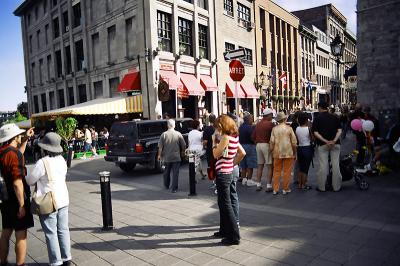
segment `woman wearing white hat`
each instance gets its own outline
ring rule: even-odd
[[[68,215],[69,197],[66,183],[67,165],[65,160],[62,156],[61,137],[57,134],[53,132],[49,132],[39,141],[38,145],[43,151],[45,155],[42,159],[38,160],[32,172],[28,174],[26,180],[29,185],[37,185],[37,196],[41,196],[51,191],[56,208],[55,212],[45,215],[39,215],[40,221],[45,235],[48,252],[49,261],[50,265],[72,265],[71,261],[70,234],[68,224]]]
[[[12,232],[15,230],[16,244],[15,242],[16,262],[17,265],[25,265],[26,249],[27,229],[34,226],[32,215],[30,213],[30,203],[28,199],[30,198],[30,190],[24,179],[26,172],[25,164],[23,155],[29,138],[34,135],[33,127],[26,132],[14,124],[6,124],[0,128],[0,143],[4,145],[0,149],[0,160],[1,176],[3,177],[6,189],[7,193],[2,193],[1,215],[2,217],[2,229],[0,241],[0,259],[1,265],[7,265],[7,260],[9,249],[9,243]]]

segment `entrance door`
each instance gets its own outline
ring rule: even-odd
[[[162,102],[162,106],[163,118],[165,114],[166,113],[167,113],[171,116],[169,117],[176,117],[176,91],[174,90],[169,90],[169,99],[168,101]]]
[[[184,117],[187,118],[198,119],[198,110],[197,105],[198,107],[197,100],[197,96],[189,96],[188,98],[182,99],[182,108],[186,108],[184,110]]]

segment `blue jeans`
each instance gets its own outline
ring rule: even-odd
[[[230,186],[230,195],[232,206],[236,219],[236,220],[239,225],[239,199],[237,191],[237,183],[239,176],[239,168],[237,165],[234,169],[233,176],[233,181]]]
[[[182,162],[168,162],[164,164],[166,167],[163,175],[164,179],[164,185],[167,189],[170,187],[171,179],[170,174],[172,169],[172,190],[177,190],[178,188],[178,184],[179,170],[181,163]]]
[[[72,260],[71,252],[70,235],[68,224],[68,205],[48,215],[39,215],[41,225],[45,235],[48,253],[49,261],[49,265],[62,265],[64,261]]]
[[[230,240],[235,241],[240,240],[239,227],[238,229],[237,218],[234,211],[231,192],[233,191],[231,189],[235,182],[232,174],[224,174],[218,173],[217,175],[216,182],[218,194],[218,203],[220,214],[220,228],[219,230],[222,235]]]

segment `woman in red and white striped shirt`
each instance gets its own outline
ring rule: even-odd
[[[239,164],[246,154],[239,142],[238,133],[238,128],[234,120],[227,115],[221,115],[215,123],[217,132],[221,136],[218,144],[215,138],[213,140],[213,156],[217,159],[216,166],[217,177],[216,182],[218,194],[218,203],[220,214],[220,228],[218,232],[214,233],[214,236],[223,238],[221,243],[227,245],[237,245],[240,241],[240,236],[236,218],[233,209],[231,199],[231,187],[234,186],[233,172],[234,166]]]

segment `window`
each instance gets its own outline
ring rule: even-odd
[[[40,59],[39,62],[39,84],[42,85],[43,83],[42,77],[43,65],[43,59]]]
[[[79,99],[79,103],[83,103],[87,101],[86,86],[85,84],[82,84],[78,86]]]
[[[207,9],[208,9],[208,5],[207,0],[198,0],[197,3],[197,4],[200,8]]]
[[[31,22],[31,16],[29,13],[27,16],[27,23],[28,25],[26,26],[30,26]]]
[[[42,112],[46,112],[47,110],[47,105],[46,94],[44,93],[42,94],[41,95],[41,100],[42,108]]]
[[[202,58],[208,59],[208,27],[203,25],[200,25],[199,23],[199,56]]]
[[[36,33],[37,43],[37,51],[40,50],[40,31],[39,29]]]
[[[225,50],[226,52],[230,51],[235,50],[235,45],[231,43],[225,42]]]
[[[99,65],[100,61],[100,54],[99,37],[99,33],[96,33],[92,35],[92,56],[93,66],[95,66]]]
[[[52,3],[53,9],[56,5],[57,7],[57,2],[59,1],[55,0],[52,0]]]
[[[36,6],[34,11],[35,17],[35,21],[39,20],[38,19],[38,6]]]
[[[38,97],[36,94],[34,97],[34,111],[35,113],[39,113],[39,106]]]
[[[108,62],[114,62],[116,59],[116,54],[117,50],[116,43],[116,26],[114,25],[110,27],[107,30],[108,35],[107,36],[107,40],[108,58]]]
[[[73,8],[73,26],[74,28],[80,26],[81,24],[81,6],[79,1],[77,4],[73,5],[72,10]]]
[[[57,17],[53,19],[53,38],[56,38],[60,36],[59,25],[59,21],[58,17]]]
[[[233,16],[233,0],[224,0],[224,10],[226,13],[227,14],[231,16]]]
[[[66,74],[71,74],[72,70],[71,56],[71,52],[70,47],[69,45],[65,47],[66,66]]]
[[[109,12],[113,10],[113,0],[106,0],[106,12]]]
[[[172,42],[171,21],[171,15],[167,13],[159,11],[157,13],[158,37],[158,47],[159,47],[161,51],[165,51],[172,52]]]
[[[193,55],[192,42],[192,22],[188,20],[180,18],[178,20],[179,44],[179,52],[185,55],[191,56]]]
[[[74,101],[74,91],[73,87],[68,87],[67,91],[68,93],[68,103],[69,107],[70,105],[74,105],[75,104]]]
[[[47,81],[50,81],[51,77],[51,71],[52,67],[51,62],[51,55],[48,55],[47,58]]]
[[[84,57],[83,42],[84,41],[80,40],[76,42],[75,41],[75,45],[76,63],[77,64],[76,67],[77,71],[80,71],[85,67],[84,62]]]
[[[55,52],[56,62],[56,66],[57,76],[59,79],[62,75],[62,63],[61,54],[61,50],[59,50]]]
[[[59,89],[57,92],[58,96],[59,108],[61,108],[65,107],[65,102],[64,91],[63,89]]]
[[[182,0],[185,2],[189,3],[193,3],[193,0]]]
[[[33,38],[31,34],[29,37],[29,50],[31,54],[32,52],[32,38]]]
[[[49,29],[49,24],[46,24],[45,27],[45,44],[48,45],[48,41]]]
[[[34,87],[35,83],[35,64],[34,61],[31,65],[31,72],[32,70],[31,77],[32,84]]]
[[[119,97],[120,94],[118,90],[118,86],[120,82],[119,79],[119,77],[115,77],[117,78],[113,78],[109,79],[110,96],[113,97]]]
[[[95,99],[99,98],[103,98],[103,85],[102,81],[98,81],[93,83],[94,87]]]
[[[250,49],[249,49],[242,47],[239,46],[239,48],[244,48],[245,50],[245,56],[242,60],[243,63],[251,65],[253,64],[252,50]]]
[[[239,19],[247,22],[251,22],[251,17],[250,8],[247,7],[239,3],[238,4],[238,17]]]
[[[66,12],[63,12],[63,33],[69,32],[69,26],[68,11],[64,11]]]
[[[126,56],[133,56],[135,47],[135,40],[137,39],[130,37],[134,35],[133,23],[134,17],[132,17],[127,19],[126,19],[125,23],[126,49]],[[160,48],[160,45],[159,46]]]
[[[54,105],[55,101],[55,95],[54,91],[50,91],[52,92],[49,92],[49,109],[52,110],[53,110],[55,106],[54,107],[55,103]]]
[[[43,11],[45,15],[47,12],[47,0],[43,0]]]

